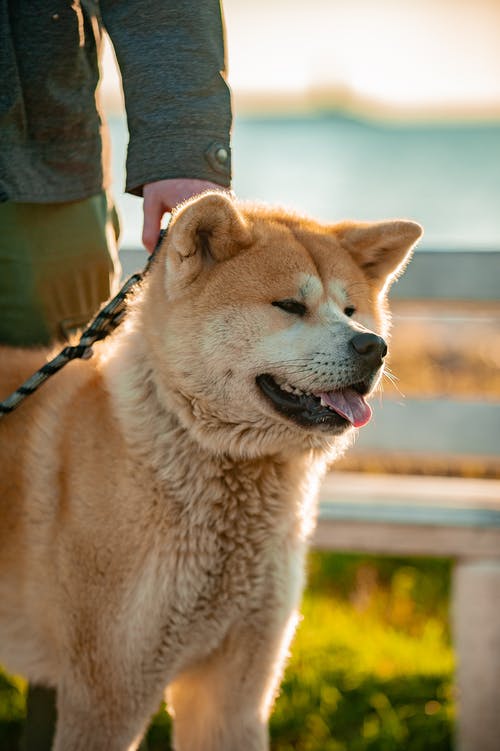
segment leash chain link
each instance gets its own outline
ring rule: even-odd
[[[54,358],[45,364],[17,389],[0,403],[0,418],[16,409],[25,398],[33,393],[51,376],[57,372],[72,359],[88,359],[93,356],[92,346],[95,342],[106,338],[121,322],[125,314],[125,301],[132,288],[141,281],[149,270],[166,233],[166,229],[162,229],[160,233],[156,247],[149,257],[143,271],[135,273],[128,279],[115,296],[104,306],[81,336],[79,342],[75,345],[66,347]]]

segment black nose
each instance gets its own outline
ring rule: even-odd
[[[384,340],[380,337],[373,333],[366,332],[357,334],[350,340],[350,344],[357,354],[363,357],[366,362],[373,366],[381,364],[382,360],[387,353],[387,346]]]

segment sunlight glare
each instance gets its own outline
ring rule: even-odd
[[[500,110],[500,48],[497,31],[500,26],[500,3],[495,0],[478,0],[474,4],[455,0],[408,0],[404,3],[393,0],[313,0],[306,4],[293,0],[254,0],[252,4],[239,0],[225,0],[230,82],[236,97],[297,96],[321,97],[340,95],[402,108],[459,106]]]

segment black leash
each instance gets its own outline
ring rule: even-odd
[[[89,359],[93,354],[92,346],[95,342],[106,338],[122,321],[125,313],[126,299],[131,289],[140,283],[149,270],[161,245],[167,230],[162,229],[156,247],[149,257],[143,271],[133,274],[124,284],[116,295],[103,307],[80,337],[79,342],[73,346],[67,346],[54,358],[45,364],[16,390],[0,403],[0,418],[16,409],[25,398],[33,393],[48,379],[73,359]]]

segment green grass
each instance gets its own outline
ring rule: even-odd
[[[291,656],[271,723],[272,751],[450,751],[454,708],[452,690],[453,655],[451,650],[447,618],[450,568],[447,561],[374,558],[363,556],[312,553],[310,560],[309,584],[302,608],[303,617],[294,640]],[[24,713],[24,682],[10,680],[0,674],[0,751],[13,751]],[[164,710],[155,717],[148,736],[149,751],[167,749],[171,723]]]
[[[272,718],[273,750],[280,751],[446,751],[451,748],[453,713],[452,688],[453,656],[450,646],[448,625],[449,563],[444,561],[410,561],[406,559],[376,559],[368,557],[313,553],[310,560],[310,578],[302,609],[303,619],[297,633],[281,693]]]

